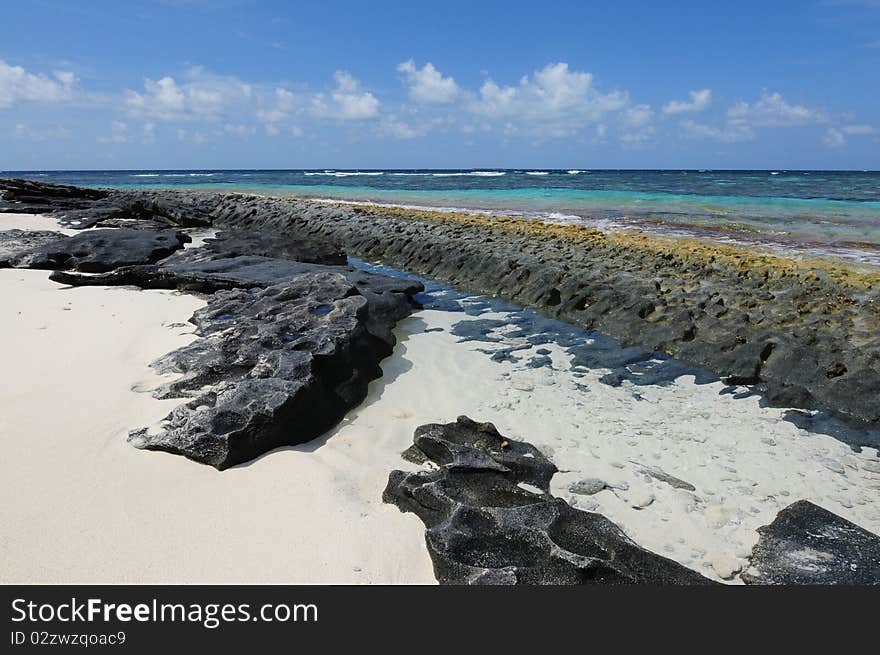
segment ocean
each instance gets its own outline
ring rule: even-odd
[[[880,171],[847,171],[587,170],[511,169],[449,170],[323,170],[1,171],[0,176],[30,178],[48,182],[89,186],[219,190],[458,210],[477,210],[525,216],[549,222],[582,224],[604,229],[631,229],[678,236],[692,236],[725,242],[765,246],[797,256],[804,253],[839,256],[871,265],[880,265]]]

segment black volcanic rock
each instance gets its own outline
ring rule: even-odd
[[[91,208],[95,202],[106,198],[110,193],[105,190],[89,189],[72,186],[50,184],[18,179],[1,179],[0,184],[0,213],[45,213],[65,209]]]
[[[393,351],[394,338],[390,331],[398,319],[412,311],[409,294],[388,292],[383,305],[373,304],[345,275],[327,270],[301,273],[287,281],[264,289],[237,289],[215,292],[192,319],[200,339],[167,355],[154,364],[159,371],[181,373],[182,377],[156,392],[159,398],[190,397],[190,401],[172,410],[161,432],[151,434],[145,429],[132,432],[129,439],[136,447],[169,451],[221,469],[250,460],[274,448],[309,441],[330,428],[365,397],[369,381],[382,375],[379,362]]]
[[[751,555],[749,568],[740,576],[748,584],[777,585],[827,585],[831,584],[880,585],[880,537],[806,500],[800,500],[782,510],[771,524],[758,529],[760,538]]]
[[[96,229],[52,241],[39,246],[17,258],[13,264],[18,267],[45,269],[73,269],[84,272],[96,273],[110,271],[122,266],[151,263],[164,259],[190,241],[189,237],[174,230],[151,231],[124,229]]]
[[[455,423],[426,425],[416,429],[414,444],[403,456],[415,462],[432,461],[439,468],[414,472],[393,471],[382,498],[405,512],[413,512],[425,523],[427,544],[437,579],[443,584],[713,584],[710,580],[675,562],[640,548],[606,517],[572,508],[564,500],[549,495],[549,483],[557,468],[533,446],[503,437],[492,424],[478,423],[464,416]]]
[[[251,232],[236,230],[223,230],[214,237],[206,239],[204,249],[209,252],[215,253],[217,257],[260,256],[308,263],[330,265],[347,265],[347,257],[343,251],[327,240],[305,239],[274,233]]]
[[[20,258],[37,249],[59,241],[65,238],[63,234],[50,231],[40,231],[15,229],[11,230],[0,231],[0,268],[13,266]]]

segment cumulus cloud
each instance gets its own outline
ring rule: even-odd
[[[623,109],[629,103],[627,94],[617,91],[602,93],[593,87],[593,75],[587,72],[571,71],[566,62],[550,64],[529,76],[523,76],[516,86],[501,86],[490,79],[481,86],[478,96],[470,107],[473,112],[492,119],[505,120],[505,131],[555,137],[570,135],[587,125],[598,122],[609,113]]]
[[[702,139],[710,139],[730,143],[748,141],[756,139],[756,128],[768,127],[785,128],[801,127],[826,123],[830,120],[823,111],[789,103],[778,92],[770,93],[764,92],[755,103],[738,102],[727,109],[724,123],[720,126],[714,126],[687,120],[680,123],[684,135],[689,138]]]
[[[653,119],[654,113],[650,105],[644,104],[640,104],[629,108],[624,112],[622,121],[624,125],[631,127],[643,127],[650,124]]]
[[[629,146],[643,145],[653,138],[655,131],[653,123],[654,116],[654,112],[650,105],[644,104],[639,104],[627,108],[621,115],[621,124],[624,129],[620,136],[621,142]]]
[[[769,93],[764,92],[758,101],[752,104],[740,102],[729,108],[727,112],[727,119],[732,123],[759,127],[763,126],[782,127],[794,127],[827,122],[827,116],[820,110],[812,109],[799,105],[788,104],[779,92]]]
[[[842,147],[846,142],[846,138],[841,130],[834,128],[829,128],[822,138],[822,142],[827,146],[831,148],[835,148]]]
[[[35,128],[25,123],[18,123],[15,126],[12,136],[17,139],[25,139],[35,141],[47,141],[73,138],[72,132],[66,128],[59,126],[41,127]]]
[[[321,118],[327,118],[345,121],[352,120],[364,120],[374,118],[379,115],[380,102],[372,93],[362,90],[358,81],[346,71],[337,71],[334,75],[336,86],[329,94],[319,93],[312,96],[311,109],[314,116]]]
[[[751,128],[745,125],[731,123],[727,123],[720,127],[712,126],[690,120],[686,120],[679,123],[686,138],[715,140],[727,143],[731,143],[749,141],[755,139],[755,133]]]
[[[111,125],[111,141],[115,143],[125,143],[128,139],[128,127],[126,123],[119,121],[113,121]]]
[[[840,128],[841,132],[847,135],[869,135],[880,134],[880,128],[869,125],[848,125]]]
[[[257,120],[264,124],[267,134],[274,136],[280,133],[279,124],[287,121],[302,111],[305,101],[299,95],[278,86],[273,92],[271,101],[269,101],[268,106],[257,110],[256,114]]]
[[[708,108],[711,103],[712,97],[711,89],[703,89],[689,92],[690,101],[673,100],[666,104],[662,110],[665,114],[671,115],[685,113],[696,113],[701,112]]]
[[[51,75],[30,73],[20,66],[11,66],[0,58],[0,109],[26,103],[58,103],[72,100],[75,94],[76,78],[72,72],[66,71],[55,71]]]
[[[256,112],[256,118],[263,124],[268,135],[276,136],[281,134],[283,125],[292,121],[299,123],[309,119],[347,121],[359,121],[373,119],[380,115],[380,101],[370,92],[362,89],[359,81],[345,71],[337,71],[334,75],[335,86],[330,92],[294,92],[282,87],[276,87],[269,97],[261,100],[262,105]],[[294,136],[302,136],[302,127],[296,126],[290,133]]]
[[[397,70],[404,74],[409,96],[414,102],[430,104],[443,104],[453,102],[459,94],[459,88],[455,81],[452,77],[444,77],[430,62],[425,64],[421,69],[417,68],[415,61],[411,59],[398,65]]]
[[[227,123],[223,127],[223,133],[241,138],[245,138],[255,134],[256,128],[251,125]]]
[[[422,137],[429,133],[435,122],[431,120],[419,120],[416,118],[409,120],[402,120],[397,115],[392,114],[385,117],[380,124],[378,132],[381,135],[403,140],[407,140]]]
[[[844,146],[847,141],[847,136],[863,136],[880,135],[880,129],[870,125],[862,124],[852,124],[838,127],[829,127],[826,131],[822,138],[822,142],[829,147],[835,148]]]
[[[217,121],[222,119],[230,110],[238,105],[246,104],[252,98],[252,87],[233,77],[226,77],[207,75],[200,67],[189,71],[189,80],[180,84],[172,76],[166,76],[158,80],[145,79],[143,93],[130,90],[125,90],[124,103],[129,113],[134,116],[153,118],[166,121],[199,120]]]

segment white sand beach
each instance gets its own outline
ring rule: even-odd
[[[453,421],[460,414],[495,423],[503,435],[532,442],[559,466],[552,491],[582,509],[599,511],[623,528],[637,543],[717,579],[734,578],[757,539],[756,527],[770,523],[778,511],[797,499],[808,499],[872,531],[880,533],[880,509],[873,500],[880,486],[880,465],[873,448],[856,452],[830,436],[808,433],[781,419],[784,410],[760,408],[758,399],[719,395],[722,383],[695,385],[688,375],[667,386],[612,387],[598,382],[602,370],[584,370],[575,378],[562,348],[549,343],[553,367],[527,368],[523,363],[495,362],[473,342],[461,342],[449,332],[464,314],[432,310],[420,311],[399,324],[396,352],[383,362],[384,377],[371,383],[368,399],[328,435],[309,444],[276,450],[250,463],[221,472],[167,453],[140,451],[126,443],[127,431],[160,420],[176,402],[156,400],[147,392],[160,382],[148,362],[193,339],[187,319],[203,302],[192,295],[117,287],[66,288],[49,281],[45,271],[0,270],[3,303],[0,331],[7,374],[0,381],[0,438],[4,452],[0,476],[5,501],[0,508],[0,582],[49,583],[77,582],[434,583],[420,520],[382,503],[381,494],[391,469],[412,467],[399,457],[419,424]],[[590,496],[570,493],[570,484],[585,479],[600,479],[607,487]],[[643,472],[653,466],[694,486],[695,491],[676,488]]]
[[[117,287],[66,288],[48,280],[48,271],[0,270],[0,294],[4,299],[0,322],[6,372],[0,383],[0,438],[5,453],[0,469],[3,498],[15,500],[0,504],[0,583],[187,583],[434,583],[420,520],[380,501],[389,471],[403,462],[397,455],[410,443],[411,435],[391,430],[364,435],[362,431],[342,429],[327,441],[279,451],[224,473],[170,454],[137,450],[126,442],[127,430],[160,421],[177,401],[157,401],[147,391],[162,381],[147,364],[193,339],[187,319],[203,302],[191,295]],[[373,385],[367,405],[381,411],[382,380]],[[34,226],[25,219],[18,217],[19,226]]]

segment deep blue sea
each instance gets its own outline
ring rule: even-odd
[[[0,176],[24,177],[53,182],[88,186],[210,189],[436,208],[484,210],[523,215],[550,222],[581,223],[605,229],[636,229],[709,238],[724,241],[759,244],[789,251],[839,255],[880,265],[880,172],[661,170],[570,170],[486,169],[480,170],[212,170],[122,171],[4,171]]]

